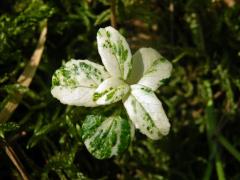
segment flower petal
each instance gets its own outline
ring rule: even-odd
[[[123,81],[118,78],[113,77],[108,79],[107,79],[101,84],[99,86],[96,90],[93,96],[93,100],[96,101],[97,104],[101,105],[110,104],[116,102],[120,100],[128,93],[129,89],[129,85],[127,84]]]
[[[52,80],[52,88],[51,92],[54,97],[60,100],[63,104],[67,104],[71,105],[93,107],[98,105],[93,101],[92,96],[95,90],[98,86],[102,82],[110,75],[105,71],[103,66],[93,63],[87,60],[71,60],[65,64],[54,73]]]
[[[146,86],[150,88],[154,91],[158,89],[161,84],[162,86],[164,79],[165,79],[169,78],[172,70],[172,65],[168,60],[163,57],[155,50],[151,48],[140,48],[133,56],[133,68],[131,73],[127,81],[131,84],[140,84]]]
[[[97,36],[98,50],[101,57],[103,63],[107,70],[112,76],[116,77],[120,77],[124,79],[125,80],[128,76],[132,67],[132,63],[131,61],[132,57],[130,49],[128,44],[125,38],[115,29],[109,26],[109,27],[104,28],[100,28],[97,34]]]
[[[161,138],[162,135],[167,135],[169,131],[170,127],[170,125],[167,117],[164,111],[161,103],[151,89],[141,85],[132,85],[131,88],[131,93],[127,98],[123,100],[124,105],[130,118],[137,129],[140,129],[141,132],[146,135],[150,138],[153,139],[157,139]]]
[[[124,150],[126,150],[129,145],[131,141],[131,129],[132,131],[131,123],[130,121],[120,116],[112,115],[110,117],[106,117],[101,115],[88,115],[84,121],[82,127],[82,138],[89,152],[97,158],[99,159],[103,159],[112,157],[112,156],[121,154]]]

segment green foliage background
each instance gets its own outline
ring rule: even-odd
[[[179,179],[240,179],[240,138],[239,133],[240,121],[240,17],[240,6],[237,1],[231,6],[225,1],[217,0],[213,1],[207,0],[196,1],[190,0],[116,0],[115,8],[118,29],[124,34],[134,53],[139,47],[148,46],[153,47],[172,62],[174,67],[171,80],[159,89],[158,94],[170,119],[172,127],[168,136],[159,141],[153,141],[137,132],[135,139],[129,148],[123,155],[107,160],[97,160],[90,155],[85,148],[80,137],[82,120],[91,109],[80,107],[68,107],[63,105],[50,95],[52,73],[65,61],[71,58],[82,59],[89,59],[95,62],[101,63],[96,46],[96,33],[99,27],[110,26],[111,2],[107,0],[80,0],[76,1],[60,0],[47,1],[39,0],[2,0],[0,4],[0,110],[5,106],[8,95],[13,95],[17,92],[23,93],[24,97],[16,111],[8,122],[0,125],[1,144],[0,155],[0,179],[20,179],[19,174],[4,151],[4,142],[7,141],[15,151],[29,175],[33,179]],[[16,84],[16,80],[29,60],[36,46],[40,30],[41,22],[48,19],[48,33],[43,56],[30,88],[23,88]]]

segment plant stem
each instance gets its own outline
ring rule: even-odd
[[[117,28],[116,22],[117,24],[116,19],[116,0],[112,0],[111,3],[111,26],[115,28]]]

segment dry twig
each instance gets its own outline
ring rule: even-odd
[[[44,48],[44,46],[46,39],[47,29],[47,25],[46,23],[42,30],[38,42],[37,46],[29,62],[26,66],[23,72],[20,76],[17,81],[20,85],[28,88],[34,76],[41,59]],[[18,106],[22,98],[23,94],[17,93],[13,96],[10,97],[6,97],[10,99],[9,100],[1,111],[0,114],[0,123],[4,123],[9,120],[11,116],[15,110]],[[2,140],[3,144],[3,149],[4,147],[5,152],[16,168],[20,174],[23,180],[27,180],[29,179],[24,167],[19,159],[11,146],[4,140]]]
[[[17,81],[20,85],[28,88],[35,74],[36,70],[38,66],[44,49],[44,45],[46,40],[47,28],[47,26],[45,26],[42,31],[36,48],[29,62],[26,66],[23,72],[20,76]],[[18,93],[15,94],[15,95],[9,98],[9,100],[1,111],[0,114],[0,123],[3,123],[9,120],[12,114],[18,106],[22,98],[22,94]]]

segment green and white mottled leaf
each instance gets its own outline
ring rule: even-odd
[[[131,122],[128,122],[130,121],[119,116],[114,116],[106,117],[99,115],[90,115],[88,116],[87,116],[83,123],[82,128],[82,138],[86,147],[90,153],[98,159],[103,159],[112,157],[112,156],[121,154],[124,150],[126,150],[130,143],[131,139]]]
[[[89,87],[97,87],[101,82],[111,76],[105,71],[105,70],[103,66],[92,62],[88,60],[76,60],[72,59],[66,63],[54,73],[52,80],[52,86],[59,86],[76,87],[80,86]]]
[[[100,28],[97,34],[97,36],[98,50],[101,57],[103,63],[107,70],[112,76],[116,77],[120,77],[125,80],[127,79],[132,68],[132,57],[130,49],[128,44],[126,40],[117,30],[110,26],[105,28]]]
[[[110,76],[105,70],[103,66],[93,63],[87,60],[73,60],[75,59],[69,61],[56,71],[53,76],[52,81],[52,88],[51,92],[54,97],[58,99],[61,103],[66,104],[80,106],[92,107],[97,105],[93,100],[92,96],[95,90],[98,86],[100,84],[106,79]]]
[[[118,78],[112,77],[108,79],[107,79],[101,83],[97,89],[96,90],[93,96],[93,100],[96,101],[97,104],[101,105],[110,104],[121,100],[129,91],[129,85],[127,84],[123,81]]]
[[[93,107],[98,106],[93,100],[93,95],[96,89],[94,88],[83,87],[79,87],[73,88],[65,86],[54,86],[51,91],[52,95],[56,98],[63,104],[73,105],[78,106]]]
[[[133,56],[133,68],[129,77],[127,81],[131,84],[140,84],[146,86],[150,88],[154,91],[156,90],[163,84],[164,80],[170,77],[172,69],[172,65],[168,60],[163,57],[155,50],[151,48],[140,48]]]
[[[151,89],[145,86],[141,85],[132,85],[131,88],[131,94],[123,100],[124,105],[129,117],[132,121],[136,128],[140,130],[140,132],[146,135],[150,138],[156,140],[169,133],[170,125],[169,121],[164,111],[161,103],[154,93]]]

